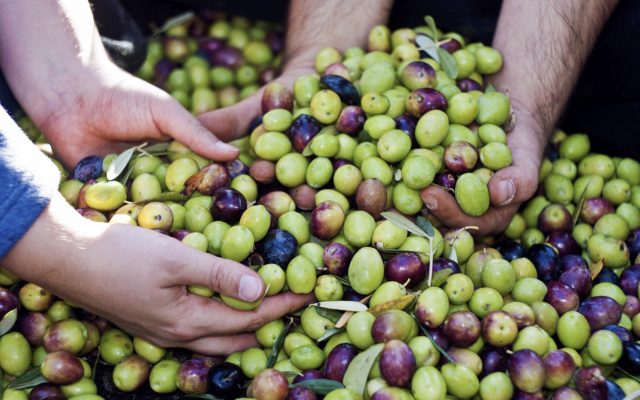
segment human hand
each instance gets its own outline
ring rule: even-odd
[[[539,170],[545,142],[544,137],[545,133],[534,116],[525,112],[523,108],[518,106],[518,101],[512,98],[512,105],[517,119],[515,129],[507,135],[507,143],[511,150],[513,162],[511,166],[501,169],[494,174],[489,183],[491,206],[486,213],[479,217],[471,217],[462,211],[452,194],[437,186],[430,186],[421,191],[421,196],[428,210],[432,214],[445,225],[451,227],[478,226],[477,235],[484,235],[502,232],[509,223],[517,211],[520,205],[531,197],[537,189]]]
[[[218,258],[191,248],[172,238],[153,231],[127,225],[94,223],[83,218],[69,206],[60,195],[56,194],[48,207],[24,237],[14,247],[2,263],[22,278],[33,282],[74,303],[111,321],[128,332],[165,347],[185,347],[204,354],[226,354],[256,345],[253,331],[266,323],[299,309],[312,300],[312,296],[297,295],[288,293],[264,299],[260,307],[253,311],[236,311],[218,301],[191,294],[185,289],[187,285],[205,286],[224,294],[249,301],[261,299],[265,289],[264,283],[255,272],[235,262]]]

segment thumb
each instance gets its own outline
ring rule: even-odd
[[[538,177],[539,163],[525,156],[516,163],[495,173],[489,183],[489,188],[492,204],[495,206],[504,206],[512,204],[518,204],[527,200],[535,193],[538,183]]]
[[[163,133],[172,137],[185,145],[200,155],[207,158],[218,161],[229,161],[235,159],[239,153],[238,149],[233,146],[223,142],[204,126],[191,114],[186,110],[175,100],[171,98],[164,98],[166,99],[156,100],[152,105],[153,115],[159,130]]]
[[[207,128],[216,132],[219,137],[226,141],[230,141],[236,139],[245,135],[252,120],[257,116],[261,114],[261,107],[262,89],[242,101],[232,106],[204,113],[197,116],[198,120]]]
[[[198,252],[198,257],[192,257],[191,253],[189,257],[190,262],[186,265],[182,265],[174,282],[180,285],[196,285],[208,287],[219,293],[241,300],[249,302],[253,302],[262,298],[266,288],[264,282],[258,274],[242,264],[229,260]]]

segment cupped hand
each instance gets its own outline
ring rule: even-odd
[[[473,217],[466,214],[460,208],[452,194],[437,186],[429,186],[420,193],[427,209],[432,214],[446,226],[456,228],[467,226],[478,226],[477,235],[483,235],[499,233],[508,225],[522,203],[528,200],[536,191],[538,184],[539,169],[544,148],[543,132],[532,116],[524,112],[520,113],[516,112],[516,128],[507,135],[507,143],[512,152],[512,165],[495,172],[489,183],[491,205],[487,212],[479,217]]]
[[[159,141],[171,138],[178,140],[199,154],[207,158],[220,161],[232,160],[239,154],[237,149],[221,141],[166,92],[108,63],[98,68],[86,71],[87,77],[78,78],[87,83],[60,94],[60,102],[55,109],[45,113],[33,115],[34,120],[51,144],[56,154],[67,166],[72,167],[81,159],[88,155],[102,155],[121,151],[135,143],[143,141]]]
[[[265,289],[264,283],[255,272],[240,264],[193,249],[170,237],[156,232],[129,225],[95,223],[80,217],[57,193],[49,206],[28,232],[2,262],[22,278],[38,284],[88,310],[104,317],[131,334],[144,338],[164,347],[185,347],[203,354],[226,354],[256,345],[254,331],[265,323],[293,312],[312,300],[312,296],[288,293],[266,298],[255,311],[237,311],[214,299],[201,297],[187,292],[186,285],[206,286],[220,293],[247,301],[261,300]]]

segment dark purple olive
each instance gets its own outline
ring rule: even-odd
[[[627,329],[619,325],[615,324],[611,324],[604,327],[604,329],[612,332],[616,334],[624,344],[630,343],[633,342],[633,336],[631,332]]]
[[[578,392],[583,396],[585,400],[606,400],[608,393],[605,377],[604,377],[601,366],[592,366],[579,369],[575,375],[575,385]]]
[[[445,321],[443,330],[452,345],[459,347],[468,347],[479,339],[481,332],[481,322],[471,311],[458,311],[449,315]]]
[[[545,399],[544,394],[542,391],[537,391],[533,393],[528,393],[524,391],[517,389],[515,391],[514,389],[514,394],[511,400],[543,400]]]
[[[507,367],[507,354],[505,349],[486,346],[479,354],[481,358],[482,362],[482,371],[479,377],[483,377],[490,374],[494,372],[502,372],[506,371]]]
[[[42,346],[44,342],[44,336],[47,329],[52,323],[52,321],[46,314],[38,312],[30,312],[21,315],[17,321],[16,328],[27,340],[32,347]]]
[[[623,400],[627,397],[624,391],[618,384],[613,381],[609,379],[606,380],[607,389],[608,393],[607,394],[607,400]]]
[[[341,382],[348,367],[352,360],[359,353],[356,347],[347,343],[341,343],[332,349],[327,357],[324,368],[324,374],[325,378]]]
[[[230,224],[234,224],[238,222],[241,216],[247,208],[247,202],[243,195],[238,191],[232,188],[222,187],[214,192],[214,198],[211,204],[211,212],[214,220],[220,220]]]
[[[185,183],[184,193],[189,197],[196,190],[205,195],[212,195],[219,189],[229,185],[230,180],[230,176],[226,166],[220,163],[213,163],[203,168],[195,174],[190,177]]]
[[[373,177],[365,180],[359,184],[356,194],[356,202],[358,209],[364,211],[377,218],[381,212],[385,211],[387,204],[387,191],[383,183]]]
[[[572,236],[570,232],[558,231],[550,233],[546,241],[547,243],[551,245],[557,250],[560,257],[568,255],[577,255],[581,254],[582,249]]]
[[[450,53],[453,53],[458,50],[462,48],[462,47],[461,43],[457,40],[453,38],[446,38],[448,39],[442,41],[439,45],[439,47],[444,49],[445,50]]]
[[[61,389],[58,385],[50,383],[42,383],[33,387],[29,393],[28,400],[62,400],[66,399],[66,397]]]
[[[538,279],[539,279],[546,283],[553,280],[557,280],[559,276],[558,265],[558,256],[554,248],[546,244],[534,244],[529,249],[527,257],[530,259],[536,268],[538,275]]]
[[[196,16],[191,22],[188,27],[189,37],[200,38],[204,36],[207,32],[208,25],[204,20]]]
[[[317,194],[317,190],[305,184],[299,186],[290,190],[289,193],[291,197],[294,201],[298,209],[309,211],[315,207],[315,195]]]
[[[234,399],[240,396],[243,392],[245,382],[245,378],[243,372],[237,365],[228,362],[224,362],[210,368],[207,375],[208,389],[208,393],[218,398],[229,399]]]
[[[614,206],[607,200],[604,198],[598,197],[585,200],[582,208],[580,214],[581,219],[588,224],[593,225],[604,215],[612,213],[615,211]]]
[[[478,154],[476,150],[472,145],[465,141],[455,141],[445,148],[444,155],[444,163],[447,169],[458,174],[464,173],[472,170],[475,166],[478,160]]]
[[[539,355],[530,349],[524,349],[513,352],[509,358],[508,363],[508,373],[515,387],[524,392],[531,393],[535,393],[542,389],[545,379],[545,371],[543,361]]]
[[[176,379],[176,385],[183,393],[190,394],[203,394],[207,392],[208,376],[208,372],[213,365],[213,361],[205,358],[194,358],[188,360],[181,364]]]
[[[325,379],[324,373],[320,370],[306,370],[301,372],[301,374],[295,376],[294,380],[293,378],[293,384],[308,380],[323,379]]]
[[[9,290],[5,288],[0,287],[0,319],[4,318],[4,317],[8,312],[17,308],[19,304],[19,300],[17,295]]]
[[[569,311],[574,310],[578,307],[579,301],[579,296],[570,286],[558,281],[552,281],[547,284],[548,291],[543,301],[548,303],[561,315]]]
[[[440,258],[433,261],[433,273],[435,273],[445,269],[451,269],[453,275],[461,272],[459,265],[455,261],[445,258]]]
[[[343,108],[336,122],[336,127],[339,132],[343,132],[351,135],[355,135],[361,131],[364,125],[366,119],[366,115],[360,106],[351,105]]]
[[[180,241],[182,241],[185,237],[191,233],[189,230],[184,229],[180,229],[170,233],[170,236]]]
[[[562,273],[559,278],[559,281],[568,286],[575,291],[580,298],[583,298],[588,295],[590,291],[592,286],[591,277],[590,271],[586,268],[580,267],[574,267]]]
[[[220,39],[210,37],[206,37],[199,40],[199,48],[205,52],[210,58],[219,50],[224,46],[224,41]]]
[[[269,45],[274,53],[280,53],[284,48],[284,41],[283,32],[269,31],[266,35],[264,39],[265,43]]]
[[[516,241],[512,240],[508,240],[500,243],[496,246],[496,250],[498,250],[504,259],[508,261],[511,261],[515,259],[524,257],[526,250],[522,244]]]
[[[342,300],[349,301],[360,301],[366,296],[356,292],[356,291],[351,288],[347,288],[344,292],[342,299]]]
[[[447,350],[451,347],[451,344],[449,340],[447,335],[445,334],[443,330],[443,326],[441,326],[433,329],[429,329],[429,332],[432,338],[440,347],[446,351]]]
[[[412,61],[403,69],[400,78],[405,87],[412,89],[427,88],[435,86],[436,80],[436,73],[432,66],[422,61]]]
[[[296,151],[302,153],[302,152],[311,140],[322,128],[322,124],[312,116],[307,114],[301,114],[295,119],[293,121],[288,131],[288,134]]]
[[[388,260],[385,266],[385,278],[389,281],[394,281],[403,284],[408,282],[408,287],[411,287],[420,282],[426,275],[427,270],[426,266],[418,255],[414,253],[398,253]]]
[[[338,203],[331,201],[324,201],[314,208],[311,214],[310,225],[311,233],[316,237],[322,240],[329,240],[338,234],[343,224],[345,216],[341,207]]]
[[[408,134],[412,141],[414,147],[417,147],[417,143],[415,137],[415,131],[417,124],[417,119],[407,114],[403,114],[395,118],[396,125],[396,129],[399,129]]]
[[[576,368],[575,362],[572,356],[567,352],[560,350],[556,350],[548,353],[543,357],[543,361],[546,377],[545,386],[549,388],[556,388],[568,384]]]
[[[458,79],[457,84],[458,88],[463,92],[480,91],[484,90],[483,89],[482,85],[478,82],[472,79],[468,78]]]
[[[386,343],[381,353],[379,362],[380,370],[382,376],[386,382],[393,386],[400,387],[406,387],[410,382],[416,367],[416,359],[410,347],[401,340],[391,340]]]
[[[261,102],[262,112],[264,114],[273,109],[277,109],[279,108],[291,111],[293,110],[293,94],[289,88],[280,82],[270,82],[264,89]]]
[[[176,67],[174,63],[167,59],[161,59],[155,64],[154,69],[154,83],[160,87],[164,87],[165,83],[167,80],[170,74]]]
[[[353,84],[348,80],[341,76],[337,75],[325,75],[321,77],[321,82],[330,90],[336,93],[345,104],[350,105],[360,105],[360,96],[357,90]]]
[[[453,190],[455,187],[456,179],[455,175],[447,171],[443,172],[437,173],[434,178],[434,183],[439,186],[443,187],[444,189],[448,189]]]
[[[414,321],[407,313],[399,310],[391,310],[377,316],[372,325],[371,332],[373,338],[376,343],[383,343],[395,339],[404,340],[411,331]]]
[[[332,242],[324,249],[323,256],[323,262],[329,273],[338,276],[343,275],[347,270],[352,257],[352,252],[345,245],[336,242]]]
[[[281,266],[286,267],[297,251],[297,242],[294,236],[286,230],[274,229],[267,233],[266,237],[258,244],[258,250],[263,256],[265,264],[273,263]]]
[[[640,264],[636,264],[627,268],[621,273],[620,277],[619,285],[624,292],[628,295],[637,295],[640,282]]]
[[[571,230],[573,225],[571,215],[563,204],[549,204],[543,209],[538,218],[538,227],[545,235],[549,235],[550,233],[558,231],[567,232]]]
[[[295,387],[290,389],[288,394],[285,400],[317,400],[316,394],[311,390],[307,388],[303,387]]]
[[[627,295],[626,297],[626,301],[623,307],[623,313],[624,313],[631,318],[632,318],[639,313],[640,313],[640,301],[637,296]]]
[[[232,69],[236,69],[244,63],[244,60],[242,54],[239,50],[232,47],[223,46],[212,54],[210,58],[210,61],[213,66],[220,66]]]
[[[587,262],[581,255],[570,254],[566,255],[560,257],[559,262],[559,269],[561,273],[569,270],[575,267],[578,267],[589,270],[589,266]]]
[[[235,160],[227,162],[225,165],[231,179],[244,174],[249,174],[249,167],[241,161],[239,159],[235,159]]]
[[[608,268],[603,268],[593,281],[593,285],[597,285],[598,283],[607,282],[612,283],[618,286],[619,286],[619,278],[618,276],[612,269]]]
[[[579,306],[577,311],[584,315],[590,325],[592,332],[603,328],[608,325],[618,323],[622,314],[622,307],[613,299],[606,296],[595,296],[585,299]]]
[[[623,353],[618,363],[618,364],[624,371],[636,376],[640,374],[640,343],[631,342],[633,343],[623,344]]]
[[[633,260],[640,254],[640,228],[636,228],[630,232],[629,236],[625,239],[630,252],[630,259]]]
[[[97,179],[102,173],[102,169],[103,161],[101,157],[96,155],[91,155],[93,156],[88,156],[80,160],[76,165],[73,172],[73,178],[82,182],[86,182]]]
[[[42,375],[50,382],[55,384],[64,385],[73,383],[81,379],[85,373],[80,359],[68,352],[64,351],[56,351],[47,354],[42,361],[41,368]]]
[[[406,99],[406,109],[409,114],[417,118],[421,117],[425,113],[432,110],[437,109],[445,111],[448,104],[445,96],[440,92],[431,88],[421,88],[413,91]]]
[[[275,369],[270,368],[262,371],[253,379],[247,391],[247,395],[256,399],[271,399],[275,400],[280,399],[286,399],[289,391],[289,386],[286,376],[281,372]]]
[[[568,386],[563,386],[555,391],[549,400],[584,400],[582,396],[574,389]]]
[[[332,161],[333,169],[334,171],[341,167],[345,165],[352,165],[352,164],[349,160],[341,159],[333,159]]]

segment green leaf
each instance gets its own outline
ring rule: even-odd
[[[574,227],[577,223],[586,199],[586,194],[590,184],[591,184],[592,179],[590,178],[587,182],[578,202],[578,203],[574,211],[572,218],[573,225]]]
[[[18,390],[31,388],[39,384],[47,382],[41,372],[40,367],[36,367],[27,371],[12,381],[7,387]]]
[[[144,150],[148,153],[157,155],[153,153],[160,152],[167,152],[168,146],[169,146],[169,142],[160,142],[154,144],[143,147]]]
[[[416,294],[407,294],[399,298],[380,303],[370,308],[368,311],[376,317],[387,311],[392,310],[403,310],[413,303],[417,296]]]
[[[346,329],[343,327],[341,328],[333,328],[328,330],[319,338],[317,340],[318,343],[322,342],[339,333],[343,332]]]
[[[418,34],[416,37],[415,42],[418,47],[425,52],[432,58],[437,62],[440,63],[440,58],[437,51],[438,47],[436,43],[430,38],[426,35],[422,34]]]
[[[456,248],[452,243],[450,253],[448,258],[453,261],[457,263],[458,263],[458,258],[456,250]]]
[[[119,154],[113,162],[109,166],[106,172],[106,176],[108,180],[113,180],[117,178],[126,168],[133,155],[136,150],[136,147],[132,147]]]
[[[447,51],[439,47],[438,46],[437,51],[440,60],[440,64],[448,77],[455,80],[458,76],[458,69],[457,64],[453,56]]]
[[[184,202],[189,199],[189,197],[180,193],[174,192],[163,192],[158,196],[152,199],[147,200],[138,202],[135,204],[144,204],[152,202],[169,202],[167,201],[176,202]]]
[[[12,329],[16,322],[17,318],[18,312],[17,308],[11,310],[7,313],[5,315],[0,322],[0,336],[4,335],[6,333]]]
[[[323,301],[310,304],[312,306],[320,307],[320,308],[333,310],[357,312],[362,311],[367,311],[367,306],[359,302],[355,301]]]
[[[438,30],[435,21],[433,17],[429,15],[428,15],[424,18],[427,25],[431,31],[433,36],[433,39],[437,41],[438,39]]]
[[[343,380],[344,386],[361,395],[364,393],[370,371],[377,358],[383,349],[384,345],[385,344],[379,343],[360,353],[353,358],[346,371]]]
[[[271,352],[267,358],[266,368],[272,368],[275,364],[277,360],[279,354],[282,348],[285,339],[293,323],[292,319],[280,333],[273,344]]]
[[[348,278],[335,275],[334,276],[341,284],[346,286],[351,287],[350,283],[348,279]]]
[[[194,11],[188,11],[183,13],[182,13],[169,19],[159,28],[154,29],[153,36],[155,36],[167,31],[174,27],[190,21],[195,17]]]
[[[310,379],[290,385],[290,388],[301,387],[307,388],[319,395],[324,396],[330,392],[334,390],[344,388],[344,385],[338,381],[326,379]]]
[[[430,221],[429,221],[424,217],[420,215],[416,219],[416,223],[418,227],[422,230],[430,237],[434,237],[435,231],[434,233],[434,228]]]
[[[431,286],[438,287],[442,285],[446,280],[453,272],[451,268],[445,268],[433,274],[432,279],[431,285],[428,284],[428,278],[426,277],[419,283],[414,287],[414,290],[424,290]]]
[[[415,224],[407,218],[395,212],[390,211],[386,211],[379,214],[384,218],[390,221],[395,225],[407,231],[417,235],[425,238],[429,238],[429,235],[417,225]]]
[[[98,363],[100,362],[100,358],[101,348],[99,345],[97,348],[96,356],[95,354],[95,359],[93,363],[92,370],[91,379],[95,381],[95,377],[96,377]]]
[[[497,90],[493,84],[489,83],[488,84],[485,89],[485,93],[489,93],[496,92]]]
[[[387,248],[383,248],[385,247],[381,243],[377,243],[375,246],[378,251],[382,253],[394,254],[407,253],[411,253],[421,255],[426,255],[427,253],[419,251],[413,250],[406,250]]]
[[[342,314],[341,312],[324,308],[318,307],[316,307],[316,311],[320,316],[329,320],[335,323],[339,320]]]
[[[456,363],[445,350],[441,348],[438,344],[433,338],[429,331],[423,326],[418,318],[414,314],[413,316],[422,332],[432,343],[436,348],[449,362],[454,364]]]

